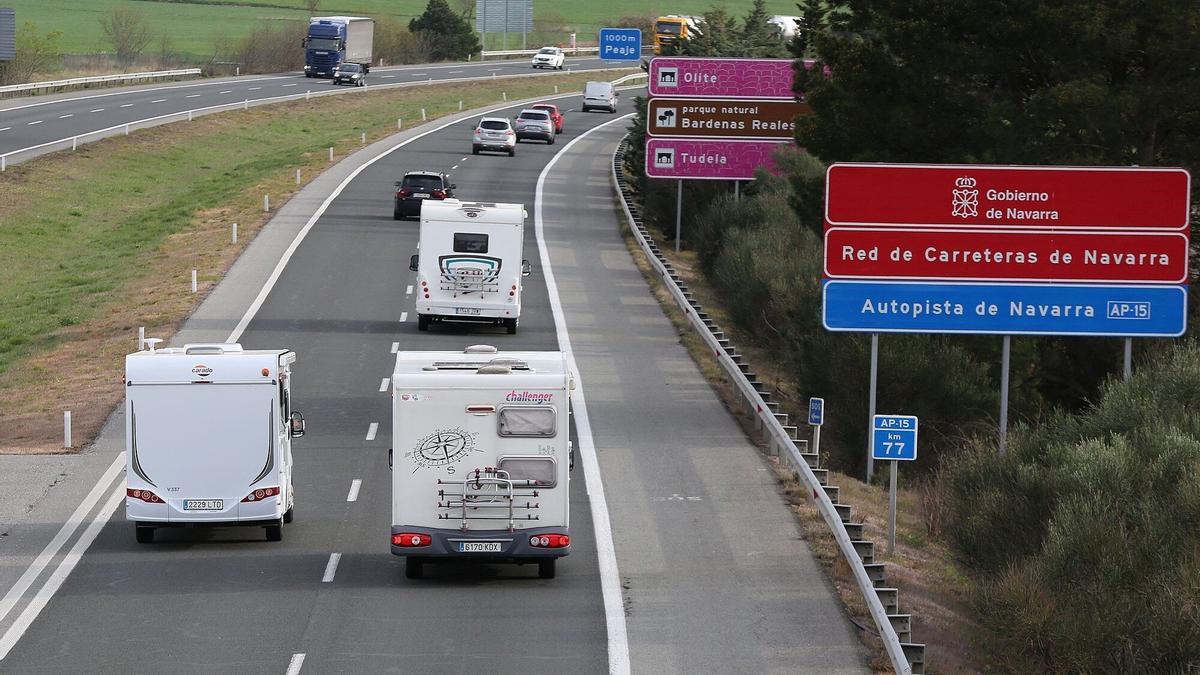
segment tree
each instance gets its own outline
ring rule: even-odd
[[[785,57],[787,51],[786,46],[776,27],[769,23],[770,16],[767,11],[765,0],[754,0],[753,7],[744,20],[742,31],[742,53],[745,57],[754,58],[766,58]]]
[[[452,10],[445,0],[429,0],[425,11],[418,17],[411,20],[409,24],[410,31],[416,34],[422,34],[431,46],[431,58],[438,61],[445,60],[464,59],[469,55],[482,49],[480,42],[471,25],[463,17]]]
[[[149,27],[141,10],[123,6],[114,8],[110,13],[100,19],[102,29],[112,46],[118,62],[123,66],[129,66],[151,42]]]
[[[680,42],[677,52],[682,55],[700,57],[721,57],[742,56],[743,47],[741,43],[742,33],[737,24],[737,20],[722,7],[717,7],[703,14],[699,32]]]
[[[43,73],[57,68],[61,54],[58,44],[61,31],[51,31],[45,34],[39,34],[37,26],[31,22],[24,22],[15,34],[15,57],[10,61],[0,63],[0,82],[7,84],[16,84],[30,82],[37,73]]]

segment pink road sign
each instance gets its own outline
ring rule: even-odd
[[[656,57],[651,60],[649,75],[649,95],[656,96],[722,98],[796,99],[793,90],[793,61],[789,59],[757,59]]]
[[[772,154],[781,147],[789,145],[790,141],[752,141],[719,139],[647,138],[645,175],[655,178],[730,180],[753,180],[758,167],[763,166],[770,170],[776,168]]]

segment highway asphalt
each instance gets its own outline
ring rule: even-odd
[[[350,180],[300,243],[239,340],[247,348],[290,347],[298,352],[292,400],[307,417],[309,434],[295,443],[297,516],[279,543],[266,543],[258,530],[165,531],[153,545],[138,545],[119,505],[108,521],[98,510],[95,541],[52,596],[40,586],[45,605],[0,665],[7,672],[510,672],[606,672],[610,666],[610,628],[626,624],[632,672],[865,672],[867,658],[838,600],[805,544],[765,464],[697,370],[645,285],[619,235],[609,174],[611,154],[627,122],[611,123],[566,150],[545,178],[541,219],[551,271],[544,267],[535,234],[535,189],[544,168],[573,138],[618,116],[578,112],[579,98],[558,100],[569,112],[560,144],[521,143],[515,157],[469,153],[474,116],[412,141],[354,175],[339,166],[295,198],[297,213],[279,214],[297,227],[340,179]],[[619,617],[607,616],[590,502],[580,465],[572,477],[572,554],[559,562],[557,579],[540,580],[534,568],[498,565],[428,566],[425,580],[405,580],[402,561],[389,553],[389,399],[380,382],[391,373],[394,349],[454,349],[486,342],[504,349],[557,349],[562,328],[570,333],[603,481],[620,575]],[[516,336],[487,328],[417,331],[407,260],[417,245],[417,224],[391,220],[393,180],[410,169],[450,171],[464,200],[520,202],[529,210],[525,251],[535,270],[527,280],[522,320]],[[230,314],[202,307],[189,332],[228,333]],[[110,424],[100,444],[109,454],[91,464],[102,469],[120,448],[121,424]],[[235,267],[226,282],[261,277],[274,262],[264,255],[255,274]],[[15,607],[24,616],[39,599],[30,591]],[[0,656],[13,622],[0,614]],[[267,228],[254,246],[288,238]],[[66,518],[39,512],[47,532]],[[625,95],[620,113],[631,112],[631,95]]]
[[[0,100],[0,155],[15,153],[9,160],[10,164],[27,157],[23,150],[86,133],[170,114],[241,102],[254,102],[278,97],[339,89],[350,94],[354,87],[333,85],[329,79],[304,77],[302,72],[260,75],[163,83],[113,89],[79,91],[46,96]],[[457,63],[445,63],[373,68],[367,76],[367,88],[394,84],[448,81],[483,77],[540,74],[628,67],[629,63],[606,62],[597,58],[567,59],[564,71],[533,69],[527,59]]]

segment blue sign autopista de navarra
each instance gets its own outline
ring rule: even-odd
[[[1186,326],[1186,287],[1174,285],[1135,286],[1072,284],[984,284],[827,280],[823,286],[825,327],[833,331],[1075,335],[1131,337],[1172,337],[1182,335]]]
[[[601,28],[599,34],[599,58],[603,60],[622,60],[635,61],[640,59],[642,35],[640,29],[634,28]]]

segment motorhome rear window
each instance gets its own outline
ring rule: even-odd
[[[486,254],[488,251],[488,235],[476,233],[455,233],[453,243],[453,251],[457,253],[469,253]]]
[[[556,436],[556,409],[550,406],[504,406],[498,412],[498,435],[504,437],[527,437],[550,438]]]
[[[516,481],[524,480],[535,481],[539,487],[555,487],[557,481],[555,460],[550,457],[503,457],[498,464],[498,468],[509,473],[509,479]]]

